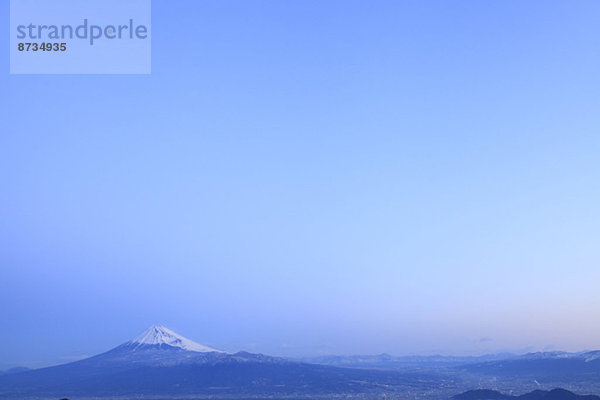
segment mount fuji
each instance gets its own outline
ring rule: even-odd
[[[90,363],[96,365],[110,365],[114,367],[126,367],[143,365],[156,367],[183,364],[188,364],[224,362],[232,358],[239,359],[239,355],[235,357],[232,354],[197,343],[178,334],[163,326],[154,325],[149,328],[133,339],[105,353],[80,361],[80,363]]]
[[[224,353],[223,351],[214,349],[197,343],[191,340],[179,335],[163,326],[154,325],[149,328],[131,341],[127,343],[137,349],[147,346],[166,346],[173,347],[188,351],[204,353],[215,352]]]
[[[208,396],[212,397],[251,396],[266,396],[298,394],[360,393],[376,390],[385,385],[390,391],[405,381],[398,372],[390,371],[362,370],[310,364],[245,352],[230,353],[203,345],[186,338],[162,326],[152,326],[135,338],[104,353],[72,363],[0,376],[0,399],[55,398],[102,398],[160,396],[167,398],[175,396]]]

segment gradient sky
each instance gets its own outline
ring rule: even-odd
[[[582,349],[600,348],[600,1],[351,1],[347,0],[231,1],[153,0],[153,63],[151,76],[12,76],[8,74],[8,1],[0,5],[5,36],[0,57],[5,72],[0,77],[0,368],[18,365],[41,366],[95,354],[127,341],[152,324],[162,324],[196,341],[219,348],[291,356],[333,353],[470,354],[501,350]]]

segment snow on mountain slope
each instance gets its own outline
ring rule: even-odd
[[[212,352],[225,353],[225,352],[197,343],[178,334],[163,326],[153,325],[128,343],[136,348],[146,345],[165,345],[178,348],[189,351],[204,353]]]
[[[583,355],[585,359],[586,362],[589,362],[594,361],[600,359],[600,351],[590,351],[592,352],[587,352]]]

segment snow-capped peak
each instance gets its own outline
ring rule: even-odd
[[[223,352],[200,344],[181,336],[167,328],[163,326],[153,325],[130,342],[130,344],[136,345],[136,347],[144,345],[166,345],[183,349],[188,351],[199,352]]]

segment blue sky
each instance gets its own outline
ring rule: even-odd
[[[104,351],[127,340],[152,324],[162,324],[192,339],[216,347],[289,356],[327,353],[466,354],[505,350],[600,348],[599,250],[600,154],[599,113],[600,3],[548,1],[170,1],[153,0],[152,76],[9,76],[7,40],[2,41],[0,85],[0,312],[0,368],[18,365],[46,365]],[[8,24],[8,4],[1,5],[2,19]]]

